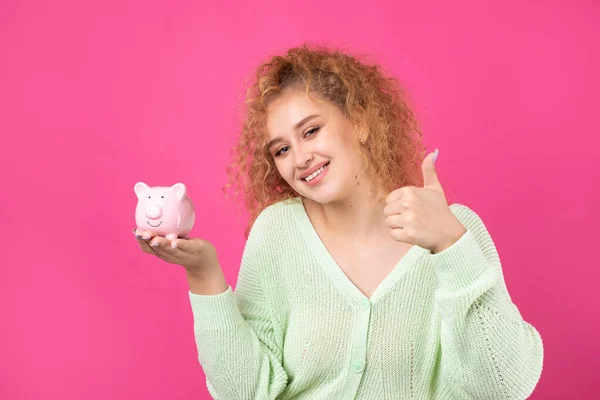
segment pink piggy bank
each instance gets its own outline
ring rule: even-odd
[[[195,218],[194,206],[190,198],[186,196],[186,186],[182,183],[177,183],[170,187],[157,186],[151,187],[141,181],[134,185],[134,190],[138,198],[135,217],[138,230],[142,231],[149,230],[170,240],[178,238],[187,238],[194,224]]]

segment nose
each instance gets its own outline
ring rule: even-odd
[[[312,153],[306,150],[300,149],[298,149],[295,155],[295,159],[296,161],[295,163],[297,168],[302,168],[309,164],[309,163],[313,158]]]
[[[161,217],[162,215],[162,209],[160,205],[158,204],[152,204],[147,207],[146,212],[146,216],[151,219],[157,219]]]

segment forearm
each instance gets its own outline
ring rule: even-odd
[[[451,385],[456,397],[484,399],[503,398],[525,398],[530,395],[539,380],[543,362],[543,346],[540,334],[532,325],[524,321],[518,309],[509,296],[504,280],[499,258],[491,240],[484,241],[480,230],[469,231],[451,246],[440,253],[431,256],[432,265],[437,273],[440,285],[435,295],[437,309],[441,316],[441,346],[444,355],[441,359],[441,379],[452,381]],[[484,243],[479,246],[477,238]]]
[[[194,320],[194,331],[199,361],[205,373],[209,390],[213,398],[224,399],[275,399],[285,390],[288,379],[286,371],[283,367],[283,353],[284,331],[282,324],[273,313],[273,306],[263,294],[271,290],[263,287],[261,274],[268,265],[263,257],[265,224],[265,213],[261,213],[257,218],[249,235],[242,257],[235,293],[226,283],[219,262],[214,263],[215,268],[190,268],[189,271],[198,271],[205,276],[188,277],[190,288],[189,294]]]
[[[269,312],[258,298],[253,299],[243,295],[235,295],[229,286],[224,292],[216,295],[196,295],[190,292],[190,298],[194,319],[194,333],[199,361],[206,376],[208,388],[213,398],[224,399],[275,399],[286,387],[288,378],[282,366],[282,344],[283,336],[280,329],[275,330]]]
[[[224,275],[220,266],[216,266],[205,271],[205,274],[199,275],[192,274],[188,272],[186,275],[191,293],[199,295],[215,295],[223,293],[227,290],[228,286],[225,279]]]

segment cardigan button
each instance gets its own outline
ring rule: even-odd
[[[357,361],[355,362],[354,362],[352,367],[355,372],[362,372],[364,368],[363,362]]]
[[[361,307],[365,310],[369,309],[371,305],[370,300],[365,298],[366,299],[363,299],[361,303]]]

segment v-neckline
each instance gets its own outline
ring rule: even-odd
[[[398,262],[369,297],[362,293],[358,287],[352,282],[337,263],[323,242],[310,219],[302,201],[301,197],[295,197],[293,205],[294,215],[302,231],[307,234],[305,237],[309,246],[329,276],[343,292],[351,298],[362,304],[366,300],[373,303],[384,296],[398,281],[408,270],[412,266],[420,259],[427,250],[417,245],[412,245],[410,248]]]

